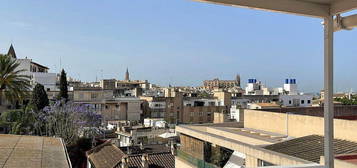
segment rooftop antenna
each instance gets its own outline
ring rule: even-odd
[[[60,58],[60,71],[62,68],[62,64],[61,55]]]
[[[57,71],[57,67],[55,63],[54,66],[54,71]]]
[[[101,78],[103,81],[103,69],[100,69],[101,73]]]

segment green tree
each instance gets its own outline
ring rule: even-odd
[[[36,123],[35,114],[31,108],[25,108],[23,109],[10,110],[3,113],[0,118],[0,125],[9,128],[9,133],[14,134],[26,135],[30,135],[35,134],[36,130],[34,126],[35,121]]]
[[[46,92],[43,85],[39,84],[36,84],[35,88],[33,89],[31,103],[37,110],[41,110],[45,107],[49,105],[49,100]]]
[[[58,96],[58,99],[65,99],[67,102],[68,98],[68,85],[67,81],[66,72],[65,73],[64,69],[62,69],[60,77],[60,92]]]
[[[23,69],[19,69],[20,64],[16,62],[16,60],[7,55],[4,55],[0,54],[0,104],[1,106],[3,101],[2,100],[4,94],[5,98],[14,104],[18,101],[22,101],[27,94],[28,91],[30,87],[29,76],[24,75],[21,73],[27,70]]]
[[[343,105],[357,105],[357,95],[351,95],[351,96],[350,98],[346,97],[340,98],[335,98],[335,101],[341,102]]]

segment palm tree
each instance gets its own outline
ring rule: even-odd
[[[4,55],[0,54],[0,105],[2,105],[3,94],[4,95],[6,96],[4,97],[12,103],[23,100],[24,98],[27,94],[30,87],[29,76],[24,75],[21,73],[27,70],[23,69],[19,69],[19,65],[20,65],[16,60],[7,55]]]

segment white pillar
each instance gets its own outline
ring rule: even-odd
[[[324,19],[324,95],[325,93],[324,100],[324,145],[325,167],[328,168],[333,168],[334,166],[333,140],[334,135],[334,131],[333,120],[334,116],[333,93],[333,16],[329,16]]]

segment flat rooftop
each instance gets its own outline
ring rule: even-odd
[[[292,137],[271,132],[249,128],[243,128],[242,123],[221,123],[219,124],[185,125],[180,125],[176,126],[176,130],[180,135],[189,136],[195,139],[202,141],[207,142],[236,151],[243,153],[247,155],[254,156],[262,160],[265,160],[277,165],[288,165],[311,164],[316,164],[316,163],[293,156],[266,149],[262,147],[286,141]]]
[[[59,138],[48,137],[32,136],[17,135],[5,134],[0,134],[0,167],[23,168],[23,167],[30,168],[48,168],[52,167],[61,168],[70,168],[71,166],[63,141]]]
[[[231,137],[237,140],[239,139],[243,142],[253,145],[265,145],[272,144],[284,141],[288,138],[286,135],[279,134],[271,132],[249,128],[243,128],[242,124],[235,122],[230,123],[207,124],[183,125],[179,125],[182,127],[190,128],[190,129],[223,136],[227,137]]]

